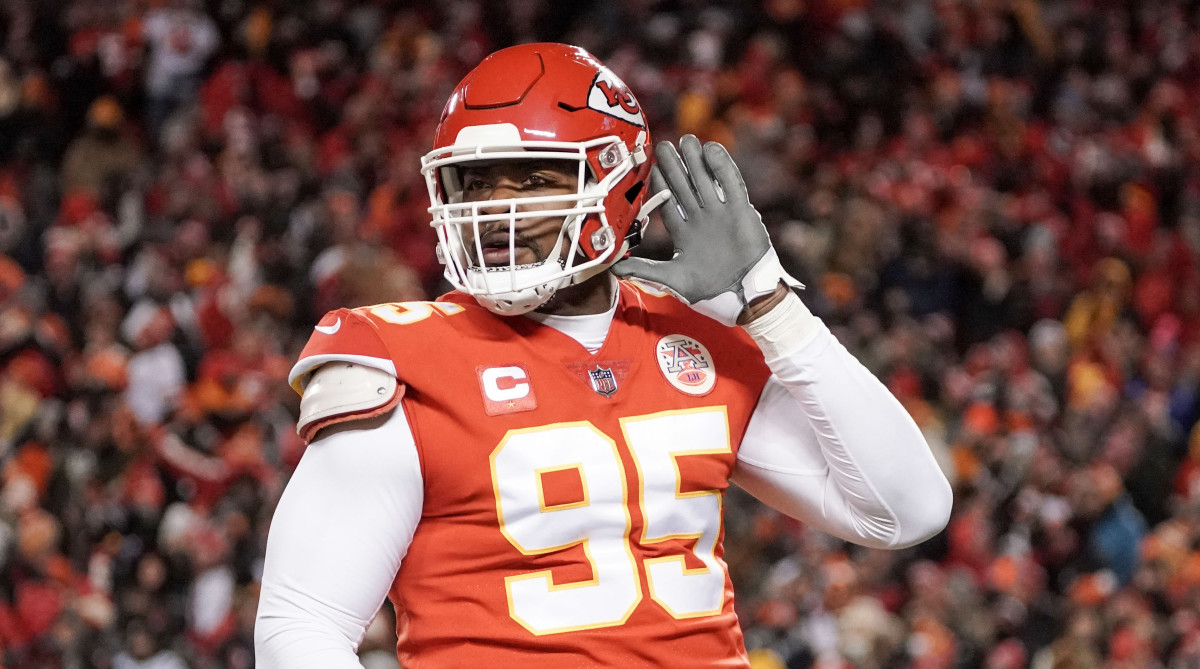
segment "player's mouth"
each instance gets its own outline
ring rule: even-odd
[[[486,233],[480,237],[480,248],[483,262],[485,267],[494,267],[531,264],[541,260],[534,244],[522,238],[519,234],[515,237],[511,236],[507,230],[502,231],[498,230]]]

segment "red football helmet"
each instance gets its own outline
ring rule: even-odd
[[[487,57],[458,84],[448,101],[434,136],[433,150],[422,158],[422,170],[430,191],[432,222],[439,236],[439,257],[446,266],[445,276],[458,289],[470,294],[495,313],[520,314],[544,304],[559,288],[591,278],[621,258],[639,241],[641,228],[651,209],[666,198],[666,192],[647,201],[650,162],[647,150],[650,140],[644,114],[630,90],[606,67],[582,48],[562,44],[541,43],[508,47]],[[548,159],[577,161],[579,187],[574,194],[471,202],[463,200],[460,168],[473,161]],[[565,218],[555,251],[543,262],[517,266],[511,252],[508,266],[486,266],[479,243],[481,224],[508,222],[511,240],[522,218],[561,215]],[[520,204],[559,205],[550,210],[521,211]],[[505,213],[480,213],[481,206],[493,212],[507,208]]]

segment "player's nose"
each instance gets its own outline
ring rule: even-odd
[[[485,202],[479,208],[481,213],[488,214],[501,214],[508,213],[514,209],[510,201],[520,196],[519,185],[515,182],[500,179],[491,189]]]

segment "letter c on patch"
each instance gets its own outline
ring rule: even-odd
[[[496,402],[510,401],[526,397],[530,392],[530,385],[526,381],[527,377],[526,373],[522,368],[515,366],[489,368],[483,371],[480,376],[482,385],[487,398]]]

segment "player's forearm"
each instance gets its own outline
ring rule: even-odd
[[[762,349],[777,381],[784,386],[811,428],[810,439],[779,440],[777,448],[806,448],[806,442],[815,441],[827,471],[817,479],[810,470],[797,478],[787,468],[759,461],[757,470],[743,473],[770,480],[761,481],[782,504],[793,502],[792,509],[822,514],[824,523],[838,535],[867,545],[896,548],[921,542],[940,531],[948,520],[952,500],[949,486],[915,423],[891,393],[834,338],[826,327],[793,294],[746,328]],[[798,491],[790,501],[787,496],[792,489]]]

